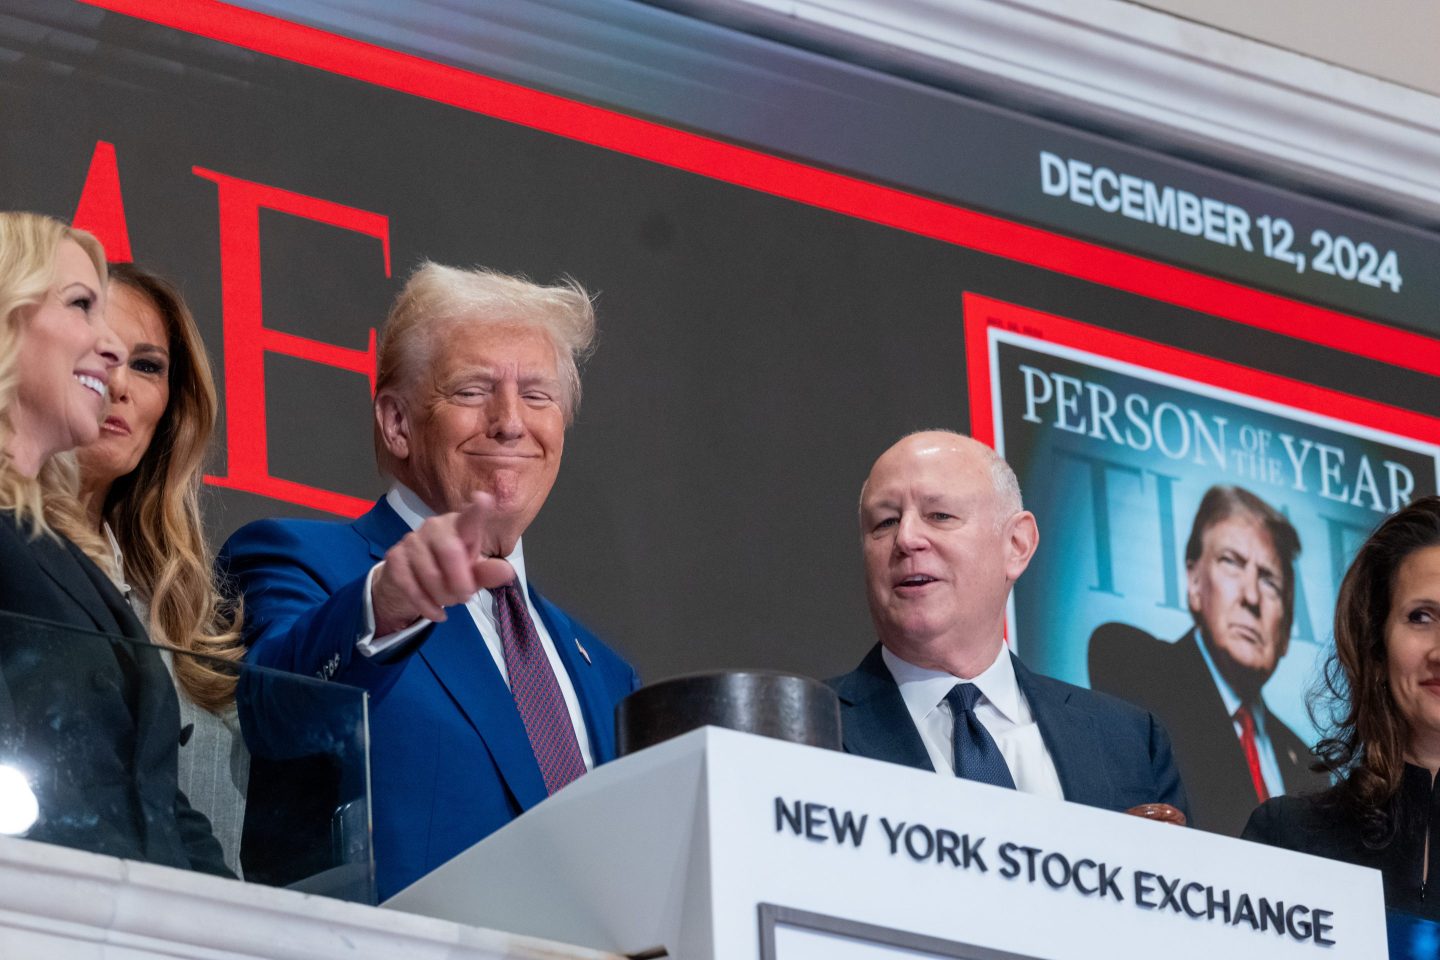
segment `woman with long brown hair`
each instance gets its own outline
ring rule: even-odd
[[[176,780],[177,698],[143,627],[104,574],[48,518],[54,505],[71,502],[79,489],[74,459],[67,451],[97,439],[106,412],[111,379],[128,353],[105,319],[105,256],[95,237],[40,214],[0,213],[0,612],[0,748],[0,764],[10,767],[8,779],[26,778],[34,816],[7,828],[29,838],[126,858],[227,875],[219,847],[204,820],[191,809]]]
[[[148,628],[153,642],[183,653],[162,652],[179,692],[181,709],[179,783],[192,804],[209,818],[230,869],[239,874],[239,849],[249,765],[235,709],[236,662],[243,654],[234,611],[223,603],[213,584],[211,556],[204,537],[199,505],[203,463],[216,418],[217,398],[206,351],[192,315],[173,284],[132,264],[111,264],[109,270],[107,318],[127,350],[129,359],[113,372],[110,383],[111,402],[96,440],[77,451],[80,468],[80,511],[57,511],[54,521],[106,569]]]
[[[1432,878],[1440,882],[1440,802],[1435,786],[1440,766],[1440,497],[1430,496],[1416,500],[1383,522],[1359,550],[1342,582],[1335,618],[1335,646],[1315,708],[1329,702],[1333,732],[1315,748],[1327,768],[1339,779],[1328,791],[1311,795],[1272,798],[1254,812],[1243,835],[1247,839],[1377,868],[1382,872],[1388,906],[1440,921],[1440,897],[1425,894]]]

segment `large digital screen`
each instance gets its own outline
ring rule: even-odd
[[[1088,637],[1111,621],[1172,641],[1185,632],[1183,540],[1199,496],[1213,483],[1241,484],[1288,515],[1300,533],[1300,597],[1284,663],[1265,691],[1274,713],[1309,738],[1302,692],[1325,653],[1336,580],[1367,529],[1406,498],[1436,492],[1435,374],[1440,373],[1440,237],[1412,225],[1177,156],[622,0],[505,4],[505,15],[430,1],[405,5],[68,0],[1,19],[0,203],[69,217],[100,234],[115,259],[133,259],[178,280],[199,319],[222,383],[222,420],[209,477],[207,521],[217,542],[246,521],[277,514],[353,518],[385,490],[373,466],[370,407],[377,331],[401,282],[420,261],[484,265],[545,281],[571,275],[596,294],[601,336],[555,490],[525,542],[531,580],[636,661],[645,679],[723,667],[767,667],[826,677],[851,669],[874,641],[863,593],[855,499],[872,460],[901,434],[930,426],[974,432],[1010,456],[1041,525],[1041,553],[1015,593],[1011,637],[1033,667],[1085,684]]]

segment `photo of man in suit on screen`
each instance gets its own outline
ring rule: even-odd
[[[1295,560],[1301,549],[1299,535],[1287,518],[1254,494],[1237,486],[1213,486],[1203,495],[1185,551],[1185,592],[1195,626],[1172,644],[1128,624],[1107,623],[1094,630],[1088,651],[1091,687],[1116,694],[1155,713],[1171,733],[1178,764],[1190,795],[1193,826],[1238,837],[1252,809],[1272,795],[1313,791],[1326,785],[1325,777],[1308,769],[1314,758],[1308,746],[1267,707],[1261,692],[1288,650],[1295,605]]]

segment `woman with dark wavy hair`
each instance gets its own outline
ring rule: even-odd
[[[169,281],[132,264],[109,264],[107,319],[127,350],[128,360],[110,375],[110,402],[97,440],[79,449],[80,489],[78,503],[52,511],[56,526],[106,569],[159,646],[202,656],[162,654],[180,695],[179,783],[194,807],[208,817],[231,870],[239,874],[239,847],[249,766],[235,707],[236,670],[228,665],[244,655],[234,612],[223,603],[213,583],[211,556],[204,537],[199,507],[203,463],[216,418],[217,397],[204,344],[192,315],[179,292]]]
[[[1312,709],[1329,702],[1332,734],[1315,749],[1338,782],[1326,792],[1306,797],[1287,796],[1270,799],[1253,813],[1243,838],[1381,869],[1387,906],[1440,921],[1440,897],[1426,894],[1430,880],[1440,881],[1440,829],[1440,795],[1434,787],[1440,764],[1440,496],[1420,498],[1384,521],[1359,550],[1341,585],[1335,618],[1335,649],[1326,666],[1324,686]]]

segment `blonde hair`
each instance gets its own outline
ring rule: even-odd
[[[413,272],[390,310],[378,345],[376,397],[385,391],[407,393],[434,359],[442,335],[457,328],[511,325],[543,332],[554,349],[562,393],[561,404],[568,425],[578,412],[581,394],[579,365],[593,351],[596,335],[596,318],[591,297],[577,281],[567,277],[551,287],[536,284],[521,276],[513,276],[485,268],[462,269],[425,261]],[[383,471],[388,467],[388,455],[377,425],[375,436],[376,455]]]
[[[159,643],[197,656],[180,656],[173,659],[176,680],[193,702],[213,712],[233,702],[238,671],[205,658],[237,661],[243,656],[238,607],[228,604],[214,587],[212,557],[204,535],[199,505],[203,463],[216,420],[218,401],[208,357],[196,323],[178,290],[167,281],[132,265],[115,264],[109,278],[140,296],[160,314],[168,334],[170,398],[150,443],[135,469],[112,482],[99,513],[110,525],[123,554],[124,571],[119,571],[149,604],[151,638]],[[52,522],[107,570],[114,567],[109,546],[89,524],[78,501],[58,499]]]
[[[49,497],[75,494],[78,476],[72,455],[62,454],[50,457],[34,478],[25,476],[15,466],[9,451],[15,432],[11,416],[20,378],[19,351],[25,333],[24,322],[28,309],[42,303],[55,281],[58,250],[65,240],[75,241],[90,258],[103,285],[108,274],[103,249],[96,237],[43,214],[20,212],[0,212],[0,508],[14,513],[20,525],[29,524],[35,535],[53,535],[43,509]]]

